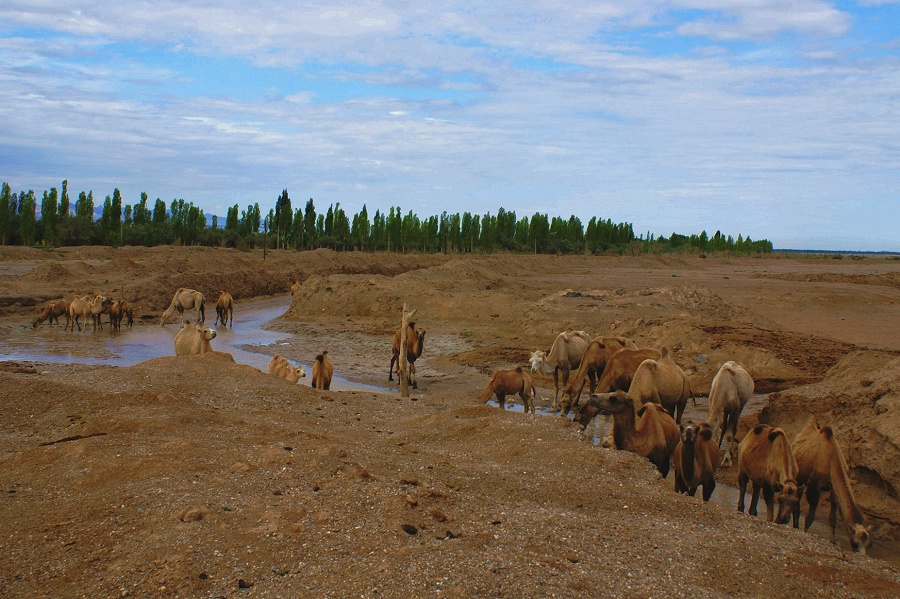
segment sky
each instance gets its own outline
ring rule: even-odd
[[[118,187],[126,204],[136,203],[144,191],[153,200],[184,199],[223,219],[229,206],[258,204],[265,214],[286,188],[295,210],[312,198],[319,213],[338,202],[348,215],[398,207],[422,218],[447,213],[495,214],[500,207],[529,218],[533,213],[632,223],[636,234],[715,233],[771,240],[776,248],[900,252],[900,0],[563,0],[288,2],[267,0],[173,1],[0,0],[0,179],[17,191],[34,189],[38,196],[66,179],[73,202],[80,191],[92,191],[98,205]]]

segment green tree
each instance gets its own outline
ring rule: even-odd
[[[313,198],[310,198],[305,205],[303,220],[305,242],[304,249],[310,249],[315,248],[319,237],[317,223],[317,216]]]
[[[19,211],[19,228],[21,240],[23,245],[29,246],[35,243],[37,230],[36,211],[36,202],[33,189],[26,192],[20,192],[18,205]]]
[[[54,187],[48,192],[44,191],[41,203],[41,238],[44,243],[53,245],[57,242],[58,198],[58,190]]]
[[[284,189],[282,193],[277,199],[272,221],[273,232],[276,234],[276,247],[286,248],[292,229],[293,211],[287,189]]]
[[[4,182],[0,191],[0,245],[8,245],[12,236],[12,225],[11,202],[12,194],[11,189],[8,183]]]

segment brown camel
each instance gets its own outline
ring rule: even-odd
[[[219,291],[216,306],[216,312],[217,316],[214,325],[215,327],[220,322],[226,327],[230,324],[233,329],[233,318],[234,300],[230,293],[226,291]]]
[[[326,350],[316,356],[312,366],[312,374],[311,387],[329,391],[334,369],[333,364],[328,355],[328,351]]]
[[[798,466],[786,434],[781,428],[774,428],[765,424],[759,424],[740,441],[738,449],[738,473],[739,495],[737,510],[743,513],[745,506],[745,496],[748,482],[753,482],[753,491],[749,511],[750,515],[756,516],[760,490],[762,490],[767,509],[767,521],[783,524],[789,520],[800,496],[797,482]],[[777,515],[773,512],[776,500],[778,505]]]
[[[63,300],[59,300],[46,305],[33,323],[33,328],[37,328],[40,324],[49,319],[48,326],[52,326],[54,322],[59,326],[59,316],[67,316],[67,322],[66,327],[68,327],[69,309],[69,304]]]
[[[596,386],[596,393],[605,393],[618,390],[628,391],[637,368],[646,359],[658,360],[661,356],[660,351],[652,348],[636,349],[624,348],[615,352],[608,362]],[[572,420],[586,429],[589,422],[599,413],[599,409],[592,402],[585,402],[577,410]]]
[[[816,511],[821,493],[830,490],[831,512],[830,510],[831,543],[836,543],[835,534],[837,515],[839,509],[847,528],[851,546],[855,552],[865,554],[867,549],[871,544],[870,532],[872,527],[867,525],[866,518],[856,500],[850,484],[847,464],[830,426],[819,427],[815,419],[811,418],[794,440],[792,447],[798,467],[797,484],[806,486],[808,509],[803,530],[808,531],[815,519]],[[799,500],[793,511],[793,526],[799,529],[800,507]],[[801,498],[803,493],[801,486]]]
[[[661,405],[679,424],[689,397],[693,398],[690,382],[686,374],[674,361],[668,348],[663,347],[661,351],[661,356],[659,360],[646,359],[638,366],[628,390],[628,394],[635,400],[635,405],[639,406],[645,403],[651,402]]]
[[[498,403],[501,409],[505,409],[505,399],[507,395],[517,394],[521,397],[525,413],[535,414],[535,407],[534,403],[535,391],[530,376],[520,367],[513,369],[505,369],[497,370],[492,376],[487,386],[478,399],[483,403],[489,401],[493,395],[496,395]]]
[[[415,322],[408,322],[407,339],[406,337],[407,349],[407,359],[409,370],[409,375],[408,379],[413,388],[417,388],[417,383],[415,379],[415,362],[422,354],[424,347],[425,330],[415,330]],[[392,340],[392,355],[389,367],[389,381],[393,381],[394,363],[397,365],[396,371],[399,379],[401,334],[403,329],[398,329],[395,333]]]
[[[676,448],[673,457],[675,472],[675,491],[681,493],[685,493],[693,497],[698,487],[703,485],[703,500],[708,502],[716,486],[715,472],[719,465],[719,447],[712,438],[712,432],[707,422],[703,422],[696,426],[690,425],[681,429],[681,441]]]
[[[616,449],[633,452],[646,458],[657,467],[664,479],[670,470],[672,456],[681,438],[679,429],[673,418],[656,404],[646,404],[635,413],[634,400],[622,390],[607,394],[590,396],[589,402],[596,403],[600,410],[613,416],[613,441]]]
[[[560,403],[560,411],[563,416],[567,415],[569,411],[577,406],[584,387],[589,378],[590,384],[589,390],[592,395],[595,391],[597,377],[601,375],[608,361],[616,351],[625,348],[637,349],[636,345],[629,339],[622,337],[595,337],[588,345],[584,352],[578,369],[574,377],[565,388]]]

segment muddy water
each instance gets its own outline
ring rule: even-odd
[[[0,360],[69,363],[92,365],[130,366],[152,358],[174,355],[174,339],[179,329],[178,324],[173,323],[163,327],[155,318],[136,323],[134,327],[116,332],[111,331],[107,322],[103,331],[67,331],[59,326],[50,327],[45,323],[36,330],[24,326],[9,330],[9,334],[0,339]],[[304,336],[267,330],[263,327],[270,321],[283,314],[289,307],[289,298],[279,297],[242,303],[236,311],[237,318],[234,328],[212,327],[218,333],[212,344],[215,350],[232,354],[236,362],[253,366],[265,372],[271,355],[275,353],[288,354],[287,348],[315,346],[315,341]],[[355,390],[388,391],[392,390],[342,378],[336,375],[332,382],[331,390]],[[308,374],[299,384],[309,385],[311,365],[302,363]]]

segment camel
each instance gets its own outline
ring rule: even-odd
[[[679,424],[686,406],[688,397],[693,398],[690,382],[683,370],[674,362],[668,348],[661,348],[662,357],[658,360],[646,359],[638,366],[628,391],[629,396],[633,398],[636,406],[650,402],[660,404]]]
[[[615,352],[608,362],[596,386],[596,393],[605,393],[618,390],[628,391],[636,371],[641,362],[647,359],[657,360],[661,358],[661,351],[652,348],[636,349],[623,348]],[[593,404],[585,401],[577,410],[572,420],[581,425],[584,430],[591,420],[599,413],[599,409]]]
[[[614,447],[619,450],[629,451],[646,458],[657,467],[663,478],[666,478],[671,466],[670,462],[676,448],[681,439],[679,428],[672,417],[656,404],[647,404],[635,411],[635,402],[625,391],[616,391],[611,393],[591,396],[588,402],[596,404],[600,411],[613,416],[613,437]]]
[[[587,346],[582,357],[581,362],[573,380],[564,389],[560,405],[560,411],[563,416],[567,416],[569,411],[577,406],[587,378],[590,382],[590,394],[595,392],[597,378],[604,370],[608,361],[616,351],[624,348],[637,349],[633,341],[622,337],[595,337]]]
[[[217,326],[220,321],[226,327],[230,324],[233,329],[233,305],[234,303],[232,295],[226,291],[219,291],[216,306],[216,313],[217,315],[214,327]]]
[[[808,531],[815,519],[816,511],[821,493],[830,490],[831,509],[829,522],[831,527],[831,542],[836,543],[835,531],[837,511],[839,510],[847,528],[851,546],[855,552],[865,554],[867,549],[871,544],[870,532],[872,527],[867,525],[866,518],[856,500],[850,484],[847,464],[831,427],[826,425],[820,428],[815,418],[811,418],[794,440],[792,447],[799,471],[797,478],[798,485],[806,485],[808,509],[803,530]],[[799,529],[800,507],[799,500],[793,511],[793,527]]]
[[[732,455],[736,450],[735,441],[738,423],[742,410],[753,394],[754,386],[754,381],[747,371],[739,364],[733,361],[727,361],[721,366],[712,382],[709,396],[710,404],[707,418],[713,433],[713,437],[724,450],[724,454],[721,460],[722,467],[729,467],[732,463]]]
[[[175,350],[176,356],[191,355],[206,353],[212,351],[211,342],[217,335],[216,331],[208,327],[199,322],[193,327],[188,321],[183,328],[179,331],[174,340]]]
[[[63,300],[58,301],[52,302],[45,306],[33,323],[33,328],[37,328],[40,324],[49,319],[48,326],[52,326],[54,322],[59,326],[59,316],[67,316],[67,322],[66,327],[68,327],[69,309],[69,303]]]
[[[334,369],[333,364],[328,355],[328,351],[323,349],[322,353],[318,354],[315,359],[312,366],[312,374],[311,387],[328,390],[329,391]]]
[[[561,372],[563,385],[568,383],[570,371],[579,367],[584,352],[591,340],[590,336],[583,331],[561,332],[556,338],[549,351],[536,351],[531,354],[530,361],[532,374],[540,371],[546,374],[552,373],[553,377],[555,393],[551,406],[554,411],[558,408],[559,384],[559,376]]]
[[[122,321],[126,320],[126,326],[133,326],[133,309],[130,303],[125,300],[115,300],[110,303],[108,311],[111,328],[116,331],[120,330]]]
[[[424,347],[425,330],[415,330],[415,322],[408,322],[407,339],[406,337],[407,349],[407,360],[409,367],[409,380],[413,388],[417,388],[417,383],[415,379],[415,362],[422,354]],[[402,329],[398,329],[395,333],[392,340],[392,355],[389,367],[389,375],[388,380],[393,381],[394,366],[395,362],[397,366],[396,371],[399,377],[400,359],[399,361]]]
[[[290,284],[288,288],[292,296],[293,296],[300,287],[300,282],[296,279],[292,279]]]
[[[484,404],[495,394],[500,408],[505,410],[505,399],[507,395],[517,394],[521,397],[525,413],[535,414],[534,396],[535,392],[531,378],[520,366],[514,369],[503,369],[495,371],[485,389],[478,398]]]
[[[767,509],[767,521],[782,524],[787,522],[799,500],[800,494],[797,481],[798,473],[798,466],[786,434],[781,428],[774,428],[765,424],[759,424],[742,439],[738,447],[738,473],[739,495],[737,510],[743,513],[745,506],[745,495],[748,482],[753,482],[753,491],[749,511],[750,515],[756,516],[760,490],[762,490]],[[778,506],[777,514],[774,513],[774,504],[777,500]]]
[[[294,366],[285,358],[277,354],[273,355],[268,364],[268,373],[286,380],[290,383],[296,383],[307,375],[305,370],[301,365]]]
[[[693,497],[698,487],[703,485],[703,501],[708,502],[716,486],[715,472],[719,464],[719,447],[713,439],[713,435],[708,423],[703,422],[696,426],[682,427],[681,436],[681,441],[676,448],[673,457],[675,472],[675,491],[681,493],[685,493]]]
[[[169,318],[177,311],[182,317],[182,328],[187,323],[183,318],[186,310],[197,310],[197,324],[201,323],[205,321],[205,298],[202,293],[191,289],[183,288],[179,288],[175,293],[169,307],[163,313],[160,319],[160,324],[165,325]]]
[[[69,305],[67,329],[70,325],[72,331],[77,326],[79,331],[86,330],[87,326],[82,327],[79,320],[82,316],[91,318],[93,329],[102,328],[100,321],[100,315],[107,312],[110,301],[106,296],[98,294],[93,296],[89,295],[74,298]]]

